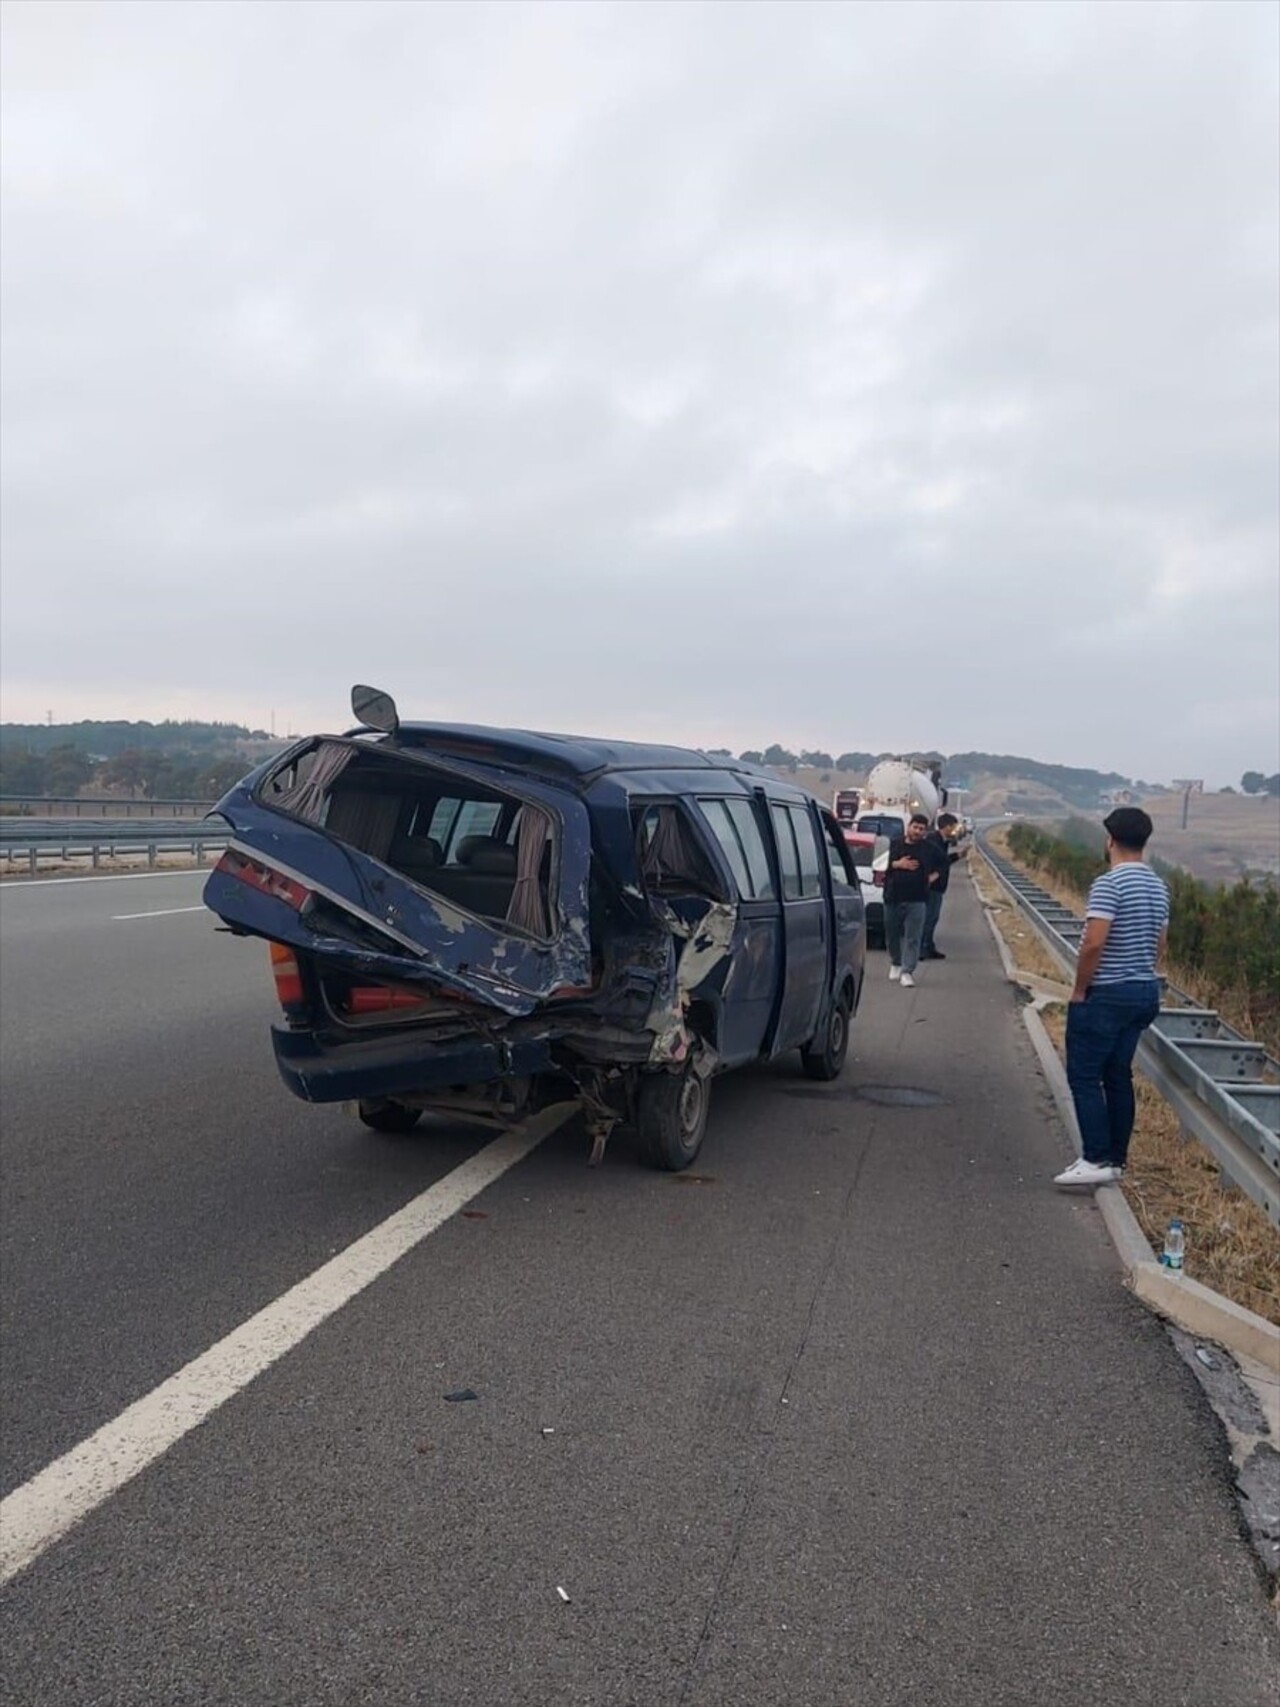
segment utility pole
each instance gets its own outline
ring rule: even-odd
[[[1192,793],[1202,793],[1204,785],[1202,779],[1173,779],[1173,786],[1182,791],[1183,797],[1181,819],[1181,828],[1185,830],[1188,826],[1189,814],[1189,803]]]

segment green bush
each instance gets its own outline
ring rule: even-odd
[[[1167,954],[1175,983],[1180,973],[1192,975],[1206,987],[1214,1000],[1243,1012],[1255,1034],[1275,1051],[1280,1041],[1280,890],[1270,876],[1258,881],[1243,879],[1230,887],[1212,887],[1178,868],[1160,864],[1159,869],[1170,890],[1171,910]],[[1009,847],[1015,858],[1053,876],[1084,898],[1094,878],[1105,869],[1105,860],[1087,848],[1020,823],[1009,827]]]
[[[1083,896],[1095,878],[1106,869],[1105,859],[1089,849],[1021,823],[1015,823],[1009,830],[1009,846],[1015,857],[1052,875]]]

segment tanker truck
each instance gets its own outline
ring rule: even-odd
[[[871,769],[853,828],[864,834],[896,836],[904,834],[908,818],[916,813],[923,813],[932,825],[948,796],[940,781],[941,771],[939,764],[905,758],[883,759]]]

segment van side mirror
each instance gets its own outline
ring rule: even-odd
[[[358,722],[364,726],[393,735],[399,727],[398,712],[393,698],[387,693],[368,686],[358,684],[352,687],[351,698],[352,711]]]

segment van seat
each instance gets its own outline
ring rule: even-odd
[[[457,863],[437,867],[424,881],[424,885],[470,911],[488,918],[501,920],[506,917],[514,890],[517,868],[517,851],[506,843],[490,837],[472,836],[463,839],[457,850]]]
[[[387,863],[414,881],[429,886],[434,873],[441,866],[443,859],[443,848],[435,838],[402,835],[393,842],[387,857]]]

